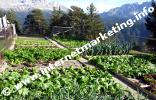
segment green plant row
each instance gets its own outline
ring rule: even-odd
[[[0,95],[0,99],[3,100],[100,100],[125,100],[123,99],[129,100],[133,100],[133,98],[130,94],[130,93],[123,90],[121,86],[113,81],[112,76],[107,72],[101,70],[93,69],[87,68],[89,67],[83,68],[75,68],[69,67],[71,68],[61,68],[53,70],[50,73],[51,77],[43,76],[42,76],[38,79],[34,81],[30,84],[26,86],[24,86],[18,91],[17,91],[6,97],[1,94]],[[12,90],[14,85],[15,85],[21,80],[35,73],[37,71],[33,70],[34,71],[29,71],[26,69],[21,72],[17,71],[11,72],[5,72],[2,74],[0,74],[0,90],[1,90],[6,87],[8,87]]]
[[[82,46],[88,43],[88,42],[83,40],[69,39],[68,38],[66,39],[67,38],[56,37],[57,36],[53,37],[55,40],[68,47],[69,48],[77,48]]]
[[[49,49],[52,48],[59,48],[57,46],[53,45],[16,45],[15,48],[44,48],[48,49],[49,47]]]
[[[13,50],[15,51],[5,51],[4,53],[4,57],[6,61],[12,64],[20,64],[25,62],[32,63],[37,63],[39,61],[43,61],[45,62],[50,61],[54,61],[59,59],[71,53],[70,52],[70,51],[66,49],[54,49],[38,48],[19,48],[17,49]]]
[[[20,38],[16,40],[16,44],[17,46],[20,45],[18,46],[23,45],[54,45],[52,43],[47,40],[41,39],[37,39],[39,40],[35,39],[34,40],[32,39],[23,39],[21,38],[20,40]]]
[[[131,50],[133,46],[131,43],[124,43],[120,44],[115,42],[109,42],[111,43],[106,42],[102,42],[98,44],[94,47],[93,47],[89,50],[84,52],[84,55],[92,56],[101,55],[119,55],[128,54],[129,52],[129,50]]]
[[[103,67],[102,68],[102,69],[111,71],[112,72],[116,72],[122,74],[127,77],[134,78],[140,77],[141,76],[145,74],[155,73],[156,71],[155,69],[151,68],[150,69],[150,65],[151,61],[147,59],[143,56],[119,56],[115,57],[111,56],[96,56],[98,57],[94,57],[89,61],[92,63],[97,64]]]

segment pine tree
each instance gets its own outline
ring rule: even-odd
[[[44,35],[47,34],[48,26],[43,14],[43,12],[39,9],[33,9],[35,10],[31,10],[33,11],[29,14],[27,16],[24,23],[24,32],[28,34],[30,33],[31,34],[40,34]]]
[[[54,9],[52,19],[51,18],[50,30],[52,30],[54,26],[55,26],[72,27],[73,29],[72,30],[72,34],[78,38],[85,39],[91,39],[95,38],[98,34],[99,32],[103,32],[104,30],[104,26],[102,22],[103,22],[100,17],[97,13],[96,8],[92,3],[87,9],[88,11],[88,13],[85,13],[84,10],[76,6],[71,6],[71,8],[68,13],[68,14],[65,13],[59,9],[59,10]]]
[[[84,13],[83,9],[80,8],[75,6],[71,6],[71,10],[69,11],[68,16],[71,16],[69,17],[70,19],[70,26],[73,27],[73,33],[78,37],[85,38],[85,34],[86,36],[85,31],[86,31],[85,28],[87,26],[85,26],[87,22],[87,15],[88,14]]]
[[[58,10],[54,7],[53,9],[52,16],[50,22],[49,30],[50,32],[51,33],[54,27],[57,26],[65,26],[63,24],[62,17],[64,14],[64,13],[61,9],[60,7]]]
[[[153,0],[152,1],[152,7],[154,7],[154,9],[155,9],[153,13],[149,14],[147,18],[146,19],[146,23],[145,24],[147,29],[152,32],[152,38],[155,38],[156,40],[156,2]],[[156,41],[149,40],[147,44],[151,46],[152,46],[156,47]]]
[[[61,20],[61,18],[63,15],[64,14],[63,11],[61,11],[60,7],[58,11],[55,7],[54,9],[51,20],[50,28],[52,28],[54,26],[61,26],[62,25]]]
[[[93,3],[92,2],[88,8],[87,6],[87,10],[89,14],[89,17],[90,15],[93,19],[97,14],[96,15],[97,11],[97,10]]]
[[[93,38],[97,37],[98,33],[103,32],[104,32],[105,29],[104,26],[103,22],[99,15],[98,16],[96,8],[93,3],[91,3],[89,7],[87,7],[88,14],[88,18],[86,19],[88,19],[87,23],[87,27],[86,30],[88,30],[87,34],[89,38]]]

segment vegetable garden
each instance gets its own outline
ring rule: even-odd
[[[0,43],[0,100],[156,100],[156,54],[153,53],[155,49],[150,47],[156,47],[154,42],[156,33],[155,26],[156,12],[149,8],[147,13],[147,7],[143,7],[143,12],[141,12],[139,5],[146,5],[146,2],[137,4],[138,6],[137,12],[132,16],[134,12],[134,6],[130,17],[135,17],[135,19],[128,18],[126,22],[126,16],[120,16],[124,18],[119,18],[115,15],[119,10],[115,10],[115,13],[111,14],[107,13],[100,14],[97,8],[91,3],[86,10],[70,3],[71,7],[68,9],[63,5],[56,2],[51,3],[44,0],[38,0],[38,2],[33,0],[28,1],[22,0],[21,3],[17,3],[17,5],[12,2],[11,3],[11,8],[22,8],[22,12],[16,12],[15,9],[9,9],[10,7],[0,7],[6,9],[1,9],[0,14],[4,18],[0,19]],[[105,21],[109,18],[105,14],[114,19],[106,22],[109,25],[105,25]],[[156,3],[152,0],[152,7],[156,9]],[[22,35],[27,37],[17,36],[16,41],[12,38],[16,37],[16,31],[18,35]],[[21,19],[17,19],[19,14],[23,15]],[[142,28],[146,27],[147,31],[142,32]],[[142,36],[150,37],[150,40],[147,39]],[[149,48],[153,49],[152,53]],[[144,27],[140,24],[145,24]],[[119,7],[114,9],[121,9]],[[113,24],[116,20],[117,23]],[[112,29],[107,32],[111,27]],[[141,52],[141,50],[147,52]]]
[[[156,56],[154,55],[134,55],[136,56],[132,55],[134,56],[113,56],[115,57],[109,56],[105,56],[91,57],[90,60],[91,63],[96,64],[103,70],[106,71],[106,70],[112,73],[117,73],[121,74],[126,77],[129,78],[134,78],[143,81],[144,83],[150,85],[144,89],[146,89],[155,94],[156,93],[155,82],[155,75],[156,71],[155,67],[156,61]],[[139,84],[139,82],[136,83]]]
[[[113,81],[112,77],[108,72],[104,72],[100,70],[92,69],[85,67],[87,68],[76,68],[78,69],[72,68],[65,68],[67,69],[62,68],[56,69],[52,71],[50,73],[52,77],[50,78],[45,76],[41,77],[37,80],[27,86],[25,86],[20,90],[16,93],[13,94],[8,97],[2,97],[1,95],[1,99],[5,100],[12,99],[21,99],[19,100],[27,99],[32,100],[37,99],[42,100],[40,99],[47,100],[82,100],[105,99],[112,99],[110,100],[119,99],[133,99],[133,98],[128,92],[126,93],[122,87],[118,84]],[[27,70],[23,70],[23,72],[16,71],[12,72],[4,72],[6,73],[0,75],[1,80],[7,80],[5,81],[1,81],[1,88],[8,87],[12,88],[11,84],[14,85],[19,81],[24,78],[27,77],[32,74],[35,74],[35,70],[31,72]]]
[[[133,93],[125,88],[125,87],[114,79],[113,73],[118,73],[124,76],[128,79],[135,79],[144,81],[146,84],[151,85],[145,89],[154,94],[156,93],[155,82],[155,77],[156,69],[155,71],[156,56],[154,55],[112,55],[104,55],[104,51],[102,54],[94,52],[93,56],[91,53],[83,54],[89,61],[93,65],[97,66],[99,68],[92,68],[89,66],[80,66],[77,68],[74,66],[70,66],[66,69],[64,66],[56,68],[50,71],[50,76],[46,75],[41,76],[36,80],[27,85],[23,85],[21,89],[17,91],[14,91],[14,86],[24,79],[36,73],[40,73],[40,71],[34,66],[38,64],[43,64],[44,66],[45,62],[47,67],[50,62],[51,64],[65,56],[71,53],[70,48],[74,48],[79,47],[84,45],[88,41],[74,40],[76,39],[71,40],[63,39],[57,37],[53,38],[60,43],[68,47],[70,49],[62,49],[58,48],[56,44],[54,44],[48,40],[43,38],[22,37],[18,37],[16,41],[16,47],[13,51],[7,50],[3,52],[5,61],[7,62],[10,67],[15,67],[23,65],[26,66],[19,70],[6,70],[0,74],[0,84],[1,84],[0,88],[1,92],[5,87],[9,87],[12,93],[8,96],[0,95],[0,100],[18,100],[16,99],[23,100],[134,100],[138,99],[141,100],[143,97],[137,98],[135,97],[143,94],[139,94],[133,95]],[[146,99],[146,95],[142,96]],[[105,48],[100,50],[106,50]],[[33,69],[29,69],[30,66]]]

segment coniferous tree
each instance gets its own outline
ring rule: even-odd
[[[62,16],[63,18],[64,13],[59,7],[58,11],[54,6],[53,10],[52,15],[50,22],[49,30],[51,34],[52,32],[53,31],[55,26],[58,26],[63,27],[64,25],[63,26],[63,21]]]
[[[63,11],[61,11],[60,7],[58,11],[55,7],[52,13],[52,15],[50,27],[51,28],[54,26],[61,26],[62,25],[61,20],[62,15],[63,17]]]
[[[100,17],[97,13],[96,8],[92,3],[87,9],[88,11],[88,13],[85,13],[84,10],[76,6],[71,6],[71,8],[67,14],[60,10],[60,9],[58,10],[54,9],[52,17],[50,26],[50,30],[52,30],[54,26],[71,27],[72,27],[72,34],[74,34],[74,36],[79,37],[82,39],[91,39],[95,38],[98,34],[100,32],[104,32],[104,26],[102,22],[103,22]]]
[[[105,29],[104,26],[102,19],[101,20],[100,15],[97,14],[97,10],[93,3],[91,3],[89,7],[87,7],[88,14],[88,18],[86,19],[88,19],[87,23],[87,27],[86,30],[88,30],[87,34],[89,38],[94,38],[99,34],[97,33],[104,32]]]
[[[88,8],[87,6],[87,10],[90,17],[94,18],[97,14],[96,15],[97,11],[97,10],[93,3],[92,2]]]
[[[152,38],[155,38],[156,40],[156,2],[153,0],[152,1],[152,7],[155,9],[153,13],[150,13],[146,19],[146,23],[145,24],[147,29],[152,32]],[[152,46],[156,47],[156,41],[149,40],[147,44],[150,46]]]
[[[70,26],[69,22],[70,23],[69,19],[70,19],[68,15],[68,13],[63,12],[60,7],[58,10],[55,8],[53,8],[52,17],[51,17],[49,29],[50,33],[54,34],[56,32],[61,33],[61,35],[65,35],[64,32],[66,30],[62,28],[67,27],[69,27]],[[67,28],[66,29],[69,30]]]
[[[47,23],[44,17],[43,12],[39,9],[33,9],[35,10],[31,10],[33,11],[29,14],[27,16],[24,23],[24,32],[28,34],[30,33],[31,34],[40,34],[44,35],[48,33],[47,32],[48,28]]]
[[[73,31],[76,36],[83,38],[85,38],[86,34],[85,30],[86,32],[86,28],[84,27],[86,27],[87,19],[87,14],[83,11],[84,10],[80,8],[75,6],[71,6],[71,10],[69,11],[68,16],[71,16],[69,17],[70,19],[70,26],[73,27]]]

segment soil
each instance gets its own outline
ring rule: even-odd
[[[156,94],[156,74],[147,74],[143,76],[136,79],[133,79],[129,78],[129,80],[130,80],[135,84],[139,85],[140,87],[145,89],[149,91],[154,94]]]
[[[145,81],[149,84],[150,84],[150,87],[146,88],[146,89],[155,94],[156,94],[156,74],[148,74],[143,76]]]
[[[54,61],[47,61],[49,62],[37,61],[39,62],[35,64],[29,63],[25,63],[17,65],[11,65],[10,63],[11,67],[9,67],[9,70],[16,70],[23,69],[25,67],[29,69],[36,68],[38,69],[48,67],[50,63],[51,64],[54,64],[56,62]],[[62,66],[66,68],[71,66],[76,67],[83,67],[83,65],[76,60],[71,60],[66,62],[62,65]]]

